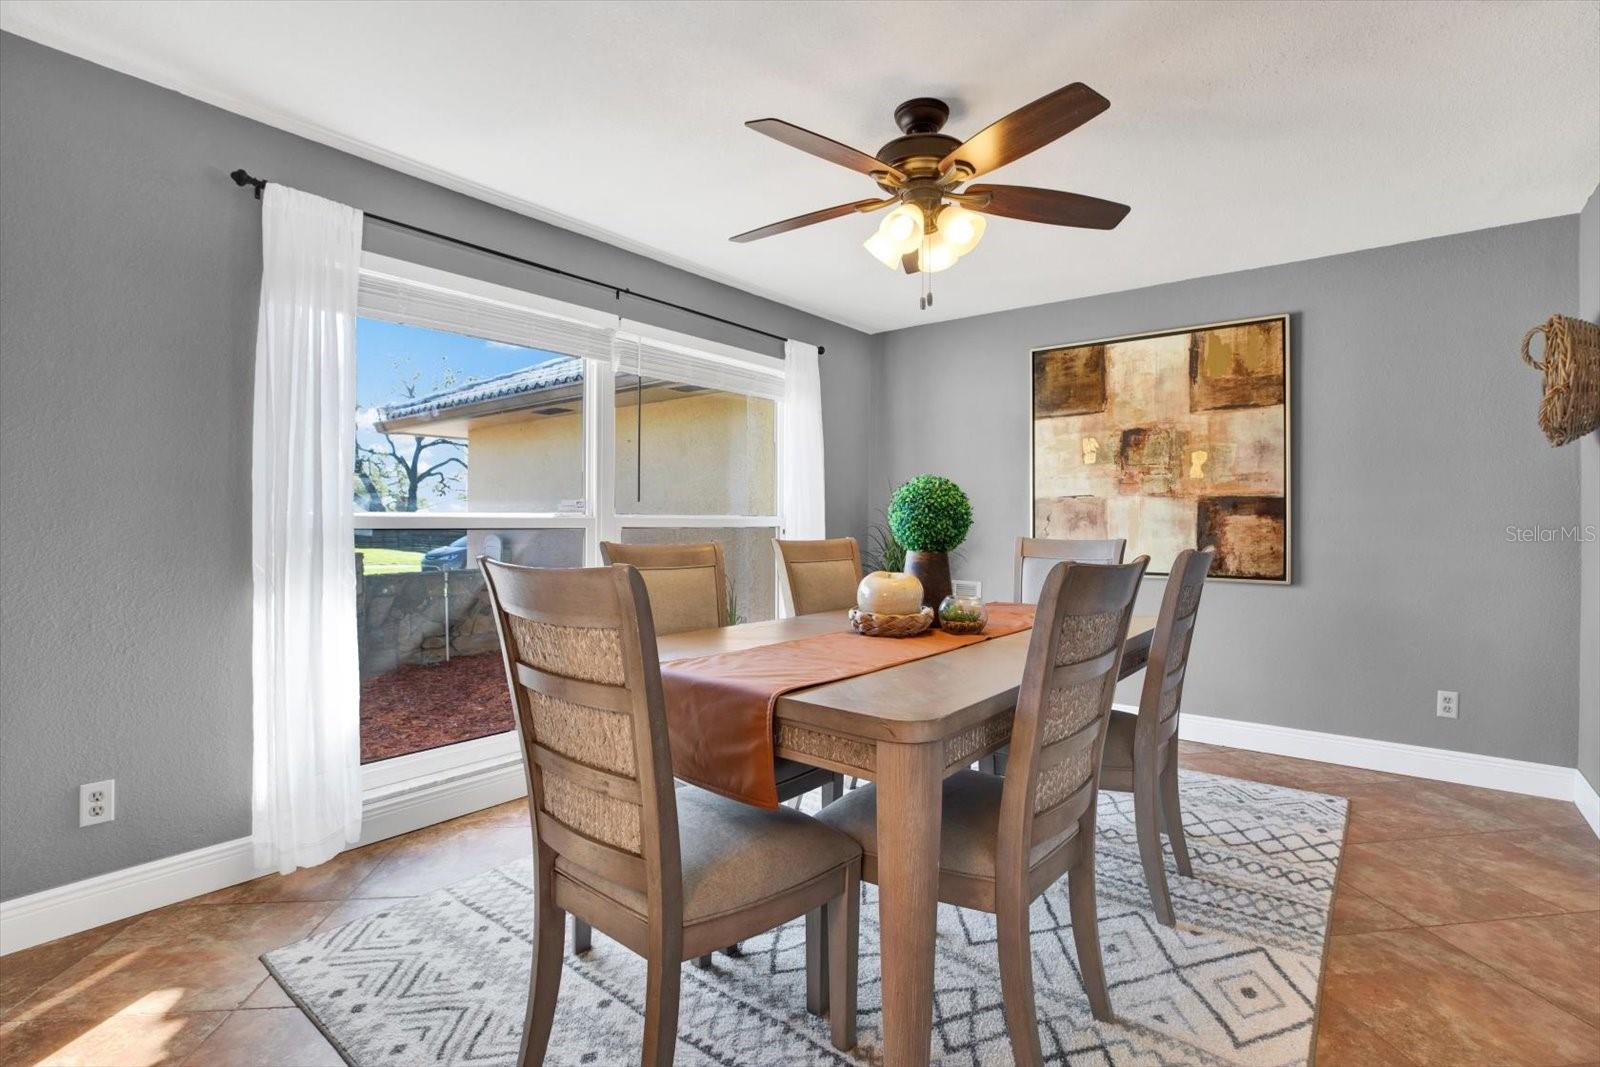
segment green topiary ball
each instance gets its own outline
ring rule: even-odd
[[[912,479],[897,489],[888,508],[887,520],[896,541],[908,551],[951,552],[964,541],[973,521],[971,504],[963,490],[950,479],[934,475],[921,475]]]

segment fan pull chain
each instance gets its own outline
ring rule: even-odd
[[[924,232],[921,241],[918,267],[921,278],[921,293],[919,301],[919,310],[927,310],[932,304],[931,277],[926,268],[928,261],[929,244],[926,232]]]

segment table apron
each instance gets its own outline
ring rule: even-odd
[[[877,739],[865,738],[823,728],[810,723],[788,720],[780,713],[776,720],[775,741],[777,756],[869,780],[877,779]],[[945,772],[947,776],[1004,747],[1009,743],[1015,708],[1010,708],[992,715],[945,738]],[[1131,639],[1125,647],[1119,674],[1120,681],[1145,668],[1149,649],[1148,634],[1142,639]]]
[[[869,780],[877,779],[877,741],[833,732],[806,724],[787,722],[779,718],[776,730],[776,754],[780,757]],[[945,775],[953,773],[1004,747],[1010,740],[1014,709],[1006,709],[943,740]]]

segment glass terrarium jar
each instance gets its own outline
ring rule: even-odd
[[[951,594],[941,601],[938,612],[941,627],[945,632],[957,635],[975,634],[984,630],[988,617],[987,608],[979,597],[962,594]]]

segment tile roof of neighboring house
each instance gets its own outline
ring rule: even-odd
[[[435,394],[380,408],[381,421],[436,415],[453,409],[499,399],[538,392],[554,387],[582,383],[584,376],[583,360],[575,357],[561,357],[538,365],[461,386]]]

